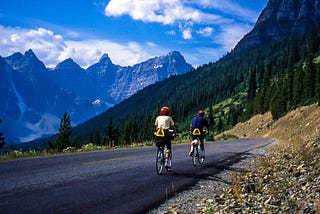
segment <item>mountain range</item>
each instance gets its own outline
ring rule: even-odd
[[[198,109],[208,107],[236,95],[240,92],[245,94],[248,89],[248,81],[256,69],[255,80],[260,81],[265,78],[269,78],[267,82],[273,91],[280,84],[276,81],[280,79],[277,75],[283,73],[289,61],[288,56],[294,55],[292,63],[300,64],[305,59],[306,51],[310,43],[303,36],[314,30],[320,29],[320,0],[269,0],[268,4],[259,17],[254,28],[238,42],[234,50],[214,63],[211,62],[183,75],[176,75],[148,86],[134,93],[117,90],[109,91],[107,98],[93,97],[94,104],[111,105],[117,103],[100,114],[75,127],[73,133],[79,140],[80,144],[87,143],[92,135],[96,135],[98,139],[102,137],[106,126],[110,120],[114,128],[119,131],[122,139],[128,139],[132,142],[136,141],[138,136],[146,140],[145,136],[150,136],[151,131],[145,129],[152,126],[152,118],[157,113],[160,106],[167,105],[171,108],[173,117],[179,126],[179,130],[187,130],[191,118]],[[94,84],[100,87],[98,91],[106,91],[105,85],[112,85],[109,80],[115,77],[116,84],[124,88],[131,89],[138,86],[124,83],[131,78],[138,80],[132,73],[123,80],[116,73],[125,72],[127,68],[121,68],[109,62],[109,57],[105,54],[99,62],[85,70],[88,76],[95,72],[88,72],[92,69],[96,70],[98,75],[93,75],[96,78],[91,78]],[[18,103],[17,112],[22,112],[25,108],[22,96],[17,96],[13,88],[6,93],[14,95],[10,102]],[[9,57],[0,60],[0,66],[5,65],[9,70],[14,68],[8,65]],[[314,56],[319,50],[318,35],[312,44],[316,46]],[[240,114],[248,110],[246,105],[238,109],[235,113]],[[114,71],[107,74],[103,72],[104,65]],[[127,130],[137,130],[132,134],[136,137],[127,136]],[[62,91],[70,96],[70,90],[65,86]],[[220,112],[216,112],[219,118],[229,117]],[[79,98],[77,104],[87,105]],[[65,64],[73,64],[69,58]],[[157,63],[151,68],[160,68]],[[134,68],[142,68],[141,63]],[[121,101],[121,96],[128,98]],[[107,78],[100,78],[108,75],[112,75]],[[53,98],[59,99],[62,95]],[[11,78],[7,78],[9,84]],[[148,61],[143,64],[149,65]],[[171,75],[165,74],[166,78]],[[84,89],[83,93],[88,93]],[[273,95],[277,95],[275,90]],[[18,119],[21,114],[17,114]],[[218,124],[222,121],[218,120]]]
[[[57,133],[61,118],[64,112],[68,112],[71,117],[74,126],[89,119],[94,116],[99,114],[114,105],[129,97],[138,91],[149,85],[162,80],[171,76],[186,73],[194,68],[185,61],[184,57],[178,51],[173,51],[164,56],[156,57],[135,65],[125,67],[113,64],[108,55],[104,54],[99,61],[86,69],[81,68],[76,62],[69,58],[56,65],[56,68],[47,68],[37,57],[32,50],[27,50],[25,54],[17,53],[7,57],[0,57],[0,88],[1,90],[0,117],[3,121],[2,126],[7,142],[12,142],[17,143],[31,140],[51,134]]]

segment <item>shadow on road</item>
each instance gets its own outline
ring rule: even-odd
[[[217,162],[216,161],[208,162],[207,162],[200,166],[194,168],[195,170],[191,172],[190,171],[182,171],[172,172],[171,175],[179,177],[190,178],[198,180],[214,180],[218,182],[222,182],[226,184],[231,185],[230,181],[225,180],[215,175],[222,171],[226,170],[236,172],[245,173],[249,172],[249,170],[242,168],[232,167],[233,164],[237,163],[242,160],[247,159],[245,158],[249,157],[253,155],[250,153],[232,153],[231,157],[225,160]]]

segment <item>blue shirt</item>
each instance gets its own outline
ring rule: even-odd
[[[192,129],[197,128],[201,129],[199,130],[202,131],[204,127],[207,127],[208,129],[209,125],[207,121],[204,117],[198,116],[197,116],[193,118],[191,127]]]

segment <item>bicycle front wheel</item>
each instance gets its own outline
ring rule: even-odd
[[[156,171],[158,175],[161,175],[163,171],[165,161],[164,154],[164,153],[162,149],[158,148],[157,150],[156,157]]]

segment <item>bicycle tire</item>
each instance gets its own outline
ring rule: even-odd
[[[168,160],[168,163],[170,167],[168,169],[166,166],[166,168],[168,172],[171,172],[172,162],[172,152],[171,150],[170,156]],[[164,160],[165,160],[165,159],[164,158]]]
[[[198,155],[198,150],[196,146],[193,146],[192,156],[191,161],[192,159],[192,163],[194,167],[198,166],[198,157],[197,159]]]
[[[199,164],[203,164],[205,159],[205,149],[201,152],[204,154],[200,155],[199,151],[198,154],[198,160]]]
[[[164,154],[163,150],[162,149],[158,147],[156,155],[156,171],[158,175],[161,175],[163,171],[165,161]]]

